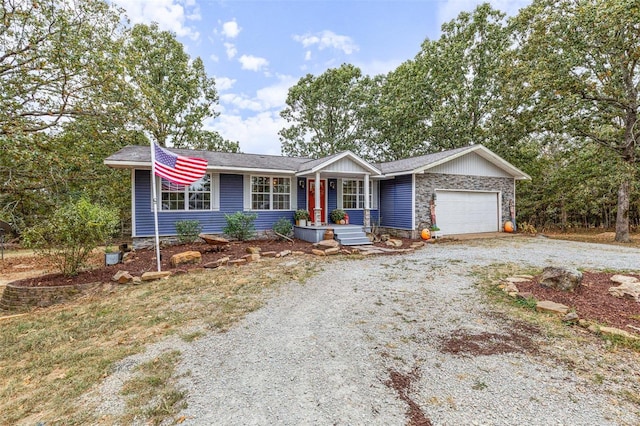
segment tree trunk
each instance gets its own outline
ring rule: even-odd
[[[629,227],[629,204],[630,206],[629,195],[630,186],[628,180],[624,180],[620,185],[618,192],[617,212],[616,223],[616,229],[615,242],[630,242]]]

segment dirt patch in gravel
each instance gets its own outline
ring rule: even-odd
[[[470,333],[466,330],[459,329],[450,335],[441,339],[441,352],[456,355],[478,356],[483,355],[490,355],[510,353],[537,353],[537,346],[530,337],[519,329],[512,330],[507,334],[502,334],[486,332],[476,333]]]
[[[400,399],[408,405],[407,416],[409,426],[432,426],[430,419],[426,417],[421,408],[409,395],[413,382],[419,380],[419,372],[416,367],[411,373],[404,374],[392,369],[389,370],[389,380],[385,382],[386,385],[396,391]]]
[[[540,277],[536,277],[533,281],[515,284],[520,292],[531,292],[537,301],[548,300],[568,306],[577,313],[579,317],[605,325],[622,329],[626,331],[638,334],[640,330],[640,304],[634,300],[625,298],[621,299],[608,294],[608,288],[619,285],[609,280],[615,273],[597,272],[584,272],[581,286],[575,292],[563,292],[539,285]],[[640,279],[640,275],[624,274],[636,277]]]

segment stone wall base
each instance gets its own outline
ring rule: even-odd
[[[30,287],[7,284],[0,300],[0,309],[10,311],[20,311],[27,310],[34,307],[45,307],[65,302],[92,290],[101,285],[100,282],[63,286],[41,287]]]
[[[142,249],[153,249],[155,245],[155,239],[152,235],[152,237],[133,237],[132,241],[133,243],[133,247],[135,250]],[[258,240],[265,240],[272,239],[276,237],[272,230],[264,230],[260,231],[257,231],[253,239]],[[176,245],[180,243],[177,236],[160,236],[160,241],[161,247],[169,245]],[[199,238],[195,241],[200,242],[204,242]],[[230,241],[234,241],[231,238]]]
[[[393,228],[379,227],[377,232],[380,234],[388,234],[395,237],[407,238],[411,239],[415,239],[419,238],[419,232],[414,230],[409,230]]]

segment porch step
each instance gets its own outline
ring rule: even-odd
[[[337,226],[334,228],[334,239],[338,241],[342,245],[346,246],[361,245],[368,245],[372,244],[361,227],[352,226],[343,228]]]

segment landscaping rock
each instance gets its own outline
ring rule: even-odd
[[[565,305],[550,301],[541,301],[536,303],[536,312],[544,312],[564,315],[568,313],[569,307]]]
[[[599,327],[598,330],[601,334],[606,335],[623,337],[624,338],[631,339],[635,340],[640,339],[640,337],[639,337],[624,330],[619,329],[614,327]]]
[[[188,251],[173,255],[170,259],[170,264],[174,267],[184,264],[196,263],[200,263],[202,259],[202,254],[198,251]]]
[[[617,274],[613,275],[610,279],[611,281],[620,284],[631,284],[640,282],[636,277],[629,276]]]
[[[135,276],[132,280],[132,284],[137,285],[142,283],[142,281],[141,277]]]
[[[389,239],[384,243],[388,246],[397,247],[402,247],[402,241],[397,239]]]
[[[262,252],[261,255],[263,257],[276,257],[277,253],[278,252],[272,251]]]
[[[381,234],[380,239],[383,242],[385,242],[390,239],[390,235],[388,234]]]
[[[558,290],[565,291],[572,291],[579,286],[582,280],[582,273],[576,269],[561,267],[546,267],[543,271],[540,282],[541,285]]]
[[[114,281],[118,283],[119,284],[126,284],[132,282],[134,277],[127,271],[124,271],[120,270],[112,277],[112,281]]]
[[[411,243],[410,247],[414,249],[421,248],[419,247],[424,247],[425,243],[420,241],[415,242]]]
[[[324,250],[316,249],[312,249],[312,254],[316,255],[317,256],[326,256],[326,254]]]
[[[335,248],[340,246],[339,242],[335,240],[331,239],[332,240],[323,240],[315,244],[316,247],[321,249],[330,248]]]
[[[578,314],[574,312],[569,312],[564,316],[562,320],[566,322],[577,322],[579,318]]]
[[[243,260],[244,258],[248,263],[256,261],[259,261],[261,257],[260,254],[256,253],[252,253],[254,254],[250,254],[243,256]]]
[[[247,253],[252,254],[260,254],[261,252],[261,248],[259,247],[247,247],[246,250]]]
[[[507,293],[511,293],[516,292],[514,293],[519,293],[519,291],[517,287],[514,283],[510,282],[507,282],[503,289],[503,291]]]
[[[339,253],[340,251],[339,247],[331,247],[333,248],[329,248],[323,251],[327,255],[334,255]]]
[[[276,254],[276,258],[284,257],[292,254],[291,250],[285,250]]]
[[[624,298],[626,297],[634,299],[636,302],[640,302],[640,282],[627,282],[618,286],[609,288],[608,291],[612,296],[619,298]],[[633,278],[632,276],[628,278]]]
[[[247,263],[247,260],[243,258],[239,259],[229,260],[228,263],[230,265],[239,266]]]
[[[529,279],[521,277],[509,277],[504,279],[504,281],[511,283],[520,283],[532,281]]]
[[[154,271],[156,272],[152,271],[150,272],[146,272],[141,276],[141,280],[144,281],[149,281],[156,280],[168,277],[172,274],[170,271],[159,271],[161,272]]]

